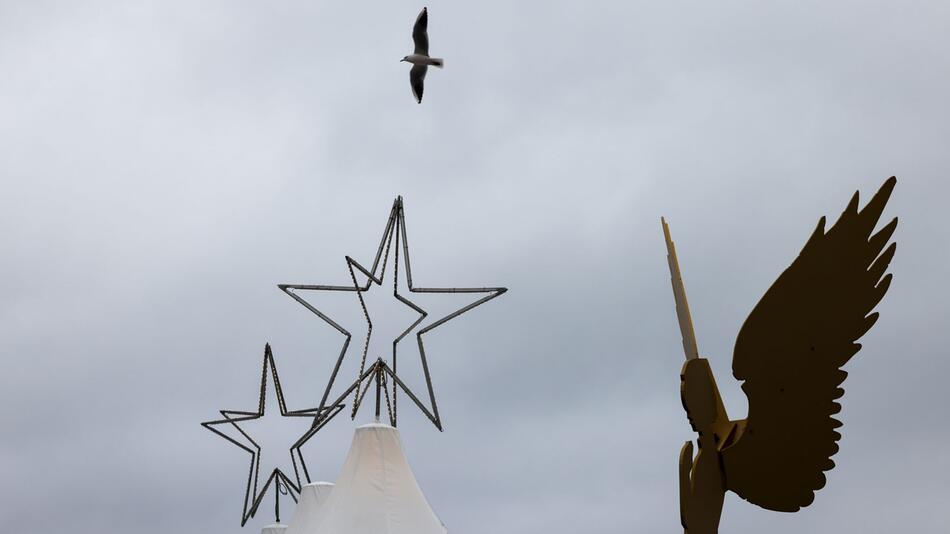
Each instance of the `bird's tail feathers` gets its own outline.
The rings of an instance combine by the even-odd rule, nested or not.
[[[443,68],[444,64],[444,62],[443,58],[430,58],[431,65],[438,68]]]

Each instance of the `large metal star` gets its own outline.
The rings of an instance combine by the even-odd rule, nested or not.
[[[390,424],[397,426],[396,401],[397,387],[403,389],[431,422],[441,431],[442,427],[431,379],[423,340],[423,336],[440,326],[470,310],[504,293],[508,290],[503,287],[435,288],[414,287],[412,278],[402,197],[397,197],[393,204],[371,268],[367,269],[350,257],[346,257],[347,266],[352,280],[352,285],[279,284],[279,288],[321,319],[344,335],[345,339],[318,408],[320,415],[313,425],[323,424],[322,418],[333,410],[338,409],[345,398],[352,392],[355,396],[351,417],[355,416],[371,381],[377,380],[377,398],[380,390],[379,384],[386,381],[386,375],[392,377],[392,404],[390,408]],[[481,294],[485,295],[420,328],[416,333],[417,345],[428,392],[429,406],[424,406],[397,376],[397,350],[399,342],[422,323],[428,316],[427,312],[399,292],[399,260],[400,248],[403,256],[406,281],[410,293]],[[367,325],[367,333],[362,352],[360,368],[356,381],[338,399],[328,403],[329,396],[353,335],[339,324],[299,295],[296,291],[356,291]],[[367,370],[366,358],[373,326],[362,295],[374,285],[382,286],[384,273],[391,249],[394,255],[393,295],[397,300],[416,311],[420,316],[392,340],[392,367],[379,359]],[[356,270],[368,278],[362,286],[357,282]],[[359,387],[366,380],[366,387]],[[388,404],[388,389],[385,389]]]
[[[342,409],[342,405],[326,410],[318,408],[291,411],[287,409],[270,345],[266,344],[264,354],[260,388],[259,403],[257,412],[221,410],[222,419],[200,423],[204,427],[251,454],[251,460],[241,522],[242,526],[255,515],[270,485],[274,483],[279,493],[283,493],[282,485],[296,502],[302,483],[301,473],[309,484],[309,474],[300,448],[315,432],[330,420]],[[279,468],[275,468],[269,473],[265,482],[259,489],[259,479],[261,448],[237,423],[258,419],[265,415],[265,400],[268,375],[272,378],[280,411],[282,417],[309,417],[313,419],[313,426],[306,436],[293,444],[289,449],[294,470],[293,480]],[[237,431],[241,440],[235,438],[218,429],[219,425],[228,425]],[[275,514],[279,522],[279,495],[275,495]]]

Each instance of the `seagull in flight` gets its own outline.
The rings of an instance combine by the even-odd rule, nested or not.
[[[429,45],[427,28],[428,16],[425,6],[418,16],[414,25],[412,35],[415,47],[413,54],[405,56],[401,61],[409,62],[413,65],[410,71],[410,81],[413,94],[417,100],[421,104],[424,88],[424,81],[429,65],[439,68],[443,67],[444,62],[442,58],[433,58],[428,55]]]

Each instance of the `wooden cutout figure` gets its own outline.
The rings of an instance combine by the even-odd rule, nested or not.
[[[796,259],[772,285],[751,312],[739,332],[734,348],[733,374],[748,397],[749,410],[747,419],[729,420],[708,361],[699,356],[676,254],[665,219],[663,223],[674,294],[686,358],[681,375],[681,398],[691,426],[698,434],[698,454],[693,458],[693,443],[687,441],[681,450],[679,466],[681,523],[688,534],[716,534],[726,491],[731,490],[744,499],[769,510],[795,512],[813,502],[815,493],[826,484],[825,472],[835,467],[831,458],[838,450],[840,422],[833,417],[842,409],[837,400],[845,393],[841,386],[848,374],[840,368],[862,348],[856,341],[874,325],[879,315],[871,312],[887,291],[892,277],[885,272],[896,250],[896,242],[886,247],[898,223],[896,218],[877,232],[873,232],[897,181],[891,176],[861,211],[857,191],[837,222],[826,232],[824,216]]]

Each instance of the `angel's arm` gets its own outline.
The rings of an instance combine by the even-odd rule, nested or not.
[[[693,446],[692,441],[686,441],[680,451],[679,466],[680,511],[681,523],[684,528],[687,528],[687,512],[692,492],[691,475],[693,464]]]

